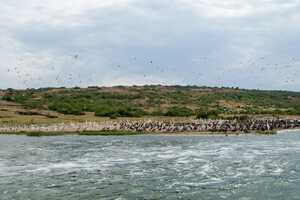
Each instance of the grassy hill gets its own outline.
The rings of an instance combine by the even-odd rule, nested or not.
[[[116,118],[125,117],[160,116],[183,117],[197,116],[199,118],[228,118],[240,116],[263,115],[300,115],[300,92],[276,91],[249,90],[234,88],[221,88],[186,86],[165,86],[155,85],[153,86],[133,86],[129,87],[121,86],[112,87],[64,88],[50,88],[19,90],[10,89],[0,91],[0,118],[6,118],[5,113],[10,112],[19,115],[26,115],[28,116],[39,115],[40,117],[53,118],[60,116],[76,115],[78,118],[86,116]]]

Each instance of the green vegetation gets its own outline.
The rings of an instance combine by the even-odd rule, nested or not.
[[[31,137],[35,137],[52,136],[58,136],[71,135],[90,136],[121,136],[136,135],[147,134],[143,132],[124,131],[119,131],[109,130],[107,131],[87,131],[74,133],[58,132],[38,132],[40,131],[34,132],[19,132],[7,133],[5,134],[14,135],[23,135]],[[1,132],[0,134],[1,136]]]
[[[70,101],[64,101],[60,102],[54,101],[56,102],[51,103],[48,107],[50,110],[60,112],[58,113],[66,114],[79,115],[84,115],[82,107],[77,103],[74,103]]]
[[[277,134],[277,131],[273,130],[268,130],[270,131],[257,131],[254,133],[261,135],[273,135]]]
[[[22,106],[26,109],[31,109],[48,110],[67,115],[76,115],[80,116],[89,113],[94,113],[95,116],[102,117],[109,117],[113,119],[120,117],[164,116],[179,117],[185,117],[196,116],[197,118],[210,119],[222,118],[227,119],[233,118],[238,119],[242,116],[261,115],[271,115],[275,116],[284,115],[300,115],[300,92],[277,91],[248,90],[233,88],[220,88],[189,86],[171,86],[150,85],[146,86],[134,86],[130,87],[120,86],[109,88],[105,87],[73,88],[69,89],[63,88],[44,88],[38,89],[16,90],[11,89],[0,91],[0,100],[8,102],[12,102]]]
[[[166,116],[181,117],[187,117],[192,116],[194,115],[194,111],[186,107],[181,107],[176,106],[168,108],[167,112],[165,114]]]
[[[101,107],[97,107],[99,108],[95,109],[95,116],[106,117],[114,118],[121,117],[139,117],[143,116],[147,114],[144,110],[139,108],[125,107],[116,106],[114,107],[103,106]]]
[[[34,137],[51,136],[61,136],[66,134],[67,133],[59,132],[25,132],[23,133],[27,136]]]
[[[26,132],[22,132],[0,133],[0,135],[2,134],[15,135],[22,135],[32,137],[43,137],[48,136],[46,137],[57,136],[71,135],[88,136],[124,136],[139,135],[152,134],[148,132],[123,131],[111,130],[103,131],[105,130],[101,131],[94,131],[74,132]],[[215,134],[222,135],[227,135],[225,136],[232,135],[238,135],[246,132],[220,132],[201,132],[183,133],[181,134],[186,134],[205,135],[210,134],[217,135]],[[261,135],[273,135],[277,134],[277,131],[273,130],[268,130],[264,131],[255,131],[254,134]],[[176,133],[169,133],[169,135],[176,135]],[[248,133],[250,134],[252,132],[247,132]],[[168,134],[166,133],[161,133],[164,134]]]
[[[31,137],[35,137],[50,136],[60,136],[65,135],[68,133],[60,132],[37,132],[39,131],[35,132],[28,132],[22,131],[20,132],[14,132],[4,133],[0,133],[1,136],[1,134],[14,135],[23,135]]]
[[[197,110],[196,114],[196,118],[199,119],[217,119],[221,118],[218,112],[219,111],[213,110]]]

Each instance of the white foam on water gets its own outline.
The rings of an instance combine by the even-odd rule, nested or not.
[[[78,163],[72,162],[64,162],[62,163],[58,163],[50,165],[49,168],[53,169],[57,168],[64,169],[76,168],[82,166]]]
[[[45,163],[41,165],[37,165],[32,167],[35,169],[28,169],[27,172],[37,172],[41,171],[48,172],[52,170],[63,170],[67,171],[80,170],[89,170],[87,171],[98,169],[105,170],[105,169],[110,167],[109,163],[106,167],[104,163],[98,163],[93,160],[90,160],[86,158],[81,158],[83,159],[79,159],[72,161],[61,162],[55,163]]]
[[[281,172],[285,171],[281,168],[277,168],[270,174],[275,175],[279,175],[283,173]]]
[[[37,166],[37,168],[35,169],[26,170],[29,172],[36,172],[43,171],[48,172],[52,170],[58,169],[71,170],[69,169],[79,168],[81,165],[79,163],[71,162],[65,162],[61,163],[52,163],[47,165]]]
[[[300,134],[300,129],[286,129],[284,130],[280,130],[276,132],[279,133],[284,133],[295,132],[299,132]]]
[[[128,199],[121,197],[119,197],[114,200],[126,200]]]
[[[165,154],[157,155],[158,158],[165,159],[173,159],[178,157],[179,156],[173,153],[167,153],[169,154]]]
[[[183,182],[182,184],[189,186],[197,187],[202,186],[215,184],[219,184],[224,182],[224,179],[220,178],[211,178],[208,180],[196,182]]]

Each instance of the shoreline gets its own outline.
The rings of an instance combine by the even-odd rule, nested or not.
[[[300,119],[256,119],[254,120],[246,120],[242,121],[234,120],[191,120],[188,122],[168,121],[136,120],[122,120],[117,122],[109,120],[104,122],[93,122],[89,121],[83,122],[58,123],[54,124],[22,124],[0,125],[0,134],[28,135],[29,136],[46,136],[69,135],[84,135],[93,136],[98,135],[102,136],[109,135],[137,135],[154,134],[177,135],[182,134],[187,135],[191,134],[200,135],[241,135],[250,134],[269,135],[273,135],[283,130],[291,130],[300,129]]]
[[[250,132],[195,132],[172,132],[166,133],[168,132],[143,132],[121,131],[97,131],[75,132],[21,132],[5,132],[7,133],[0,132],[0,136],[10,135],[21,136],[37,136],[35,137],[42,136],[129,136],[148,135],[171,136],[245,136],[249,135],[256,136],[264,136],[280,134],[298,132],[300,131],[300,127],[295,129],[285,129],[268,131]]]
[[[256,136],[271,135],[275,135],[279,132],[275,131],[269,132],[255,132],[245,133],[239,132],[241,133],[235,132],[236,133],[230,132],[232,133],[218,132],[187,132],[165,133],[159,132],[161,133],[153,132],[109,132],[111,131],[96,132],[92,131],[93,132],[41,132],[16,132],[4,133],[0,133],[0,136],[6,136],[10,135],[21,136],[40,137],[43,136],[49,137],[54,136],[143,136],[147,135],[168,136],[241,136],[252,135]]]

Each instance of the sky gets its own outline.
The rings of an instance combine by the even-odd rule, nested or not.
[[[263,89],[287,90],[300,91],[300,16],[300,0],[136,0],[25,0],[0,0],[0,88],[7,88],[72,87],[76,86],[85,87],[93,85],[103,86],[124,85],[142,85],[147,84],[217,86]]]

